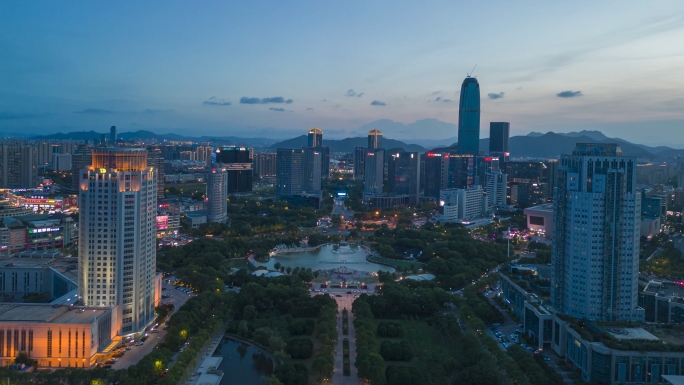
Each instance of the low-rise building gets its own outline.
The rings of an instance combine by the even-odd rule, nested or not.
[[[536,233],[549,239],[552,239],[554,227],[553,218],[553,204],[549,203],[531,207],[524,209],[523,212],[527,218],[527,228]]]

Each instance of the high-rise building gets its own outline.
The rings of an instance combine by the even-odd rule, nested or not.
[[[640,214],[641,199],[636,189],[637,158],[622,157],[622,152],[618,144],[600,143],[578,143],[571,155],[562,155],[558,171],[558,182],[554,199],[554,228],[552,254],[551,300],[555,309],[572,317],[594,321],[644,321],[644,311],[637,306],[639,254]]]
[[[322,189],[322,176],[321,169],[323,166],[323,152],[321,147],[305,147],[303,150],[302,175],[302,181],[301,186],[302,190],[308,193],[321,193]]]
[[[356,180],[363,180],[364,176],[365,163],[365,159],[366,149],[363,147],[354,147],[353,168],[353,178]]]
[[[446,151],[440,151],[436,150],[427,152],[425,158],[425,183],[424,196],[434,199],[438,199],[440,195],[440,190],[456,188],[463,189],[473,186],[477,181],[476,174],[476,157],[469,154],[459,154]]]
[[[212,150],[213,150],[211,146],[203,146],[203,145],[197,147],[195,153],[196,151],[196,157],[195,157],[197,161],[204,161],[206,167],[211,167],[212,161]]]
[[[254,163],[253,171],[254,171],[253,175],[259,178],[270,177],[276,176],[276,153],[261,152],[255,155],[253,159]]]
[[[90,145],[82,144],[78,145],[72,157],[72,181],[71,190],[76,193],[78,193],[80,184],[80,180],[79,175],[80,171],[85,168],[90,166],[92,162],[92,155]]]
[[[390,156],[388,162],[388,191],[390,194],[405,195],[409,195],[409,205],[413,206],[418,205],[420,196],[420,154],[417,152],[399,152]]]
[[[156,281],[156,235],[157,193],[156,170],[147,166],[147,150],[134,148],[99,148],[92,151],[92,162],[90,167],[82,169],[77,177],[80,181],[79,208],[79,280],[78,285],[80,302],[87,306],[113,307],[120,327],[117,334],[124,335],[141,331],[155,319],[154,311],[157,291],[161,281]]]
[[[489,145],[489,154],[498,157],[500,161],[500,165],[502,166],[504,161],[508,161],[509,155],[509,146],[510,122],[490,122]]]
[[[384,166],[384,150],[376,148],[377,149],[367,149],[365,154],[364,167],[364,194],[379,194],[383,192]]]
[[[494,158],[491,163],[491,168],[487,174],[486,191],[486,198],[485,200],[486,206],[484,211],[489,213],[493,212],[497,209],[506,206],[507,200],[507,175],[498,168],[499,163],[497,158]]]
[[[111,126],[110,131],[110,135],[109,140],[112,146],[116,146],[117,140],[117,130],[116,126]]]
[[[35,148],[28,144],[3,144],[0,148],[0,187],[21,188],[33,188],[37,186],[36,157],[36,152]]]
[[[461,88],[459,107],[458,142],[458,152],[462,154],[466,154],[479,155],[480,126],[480,95],[479,84],[476,78],[468,76],[463,82]]]
[[[66,154],[54,153],[52,160],[52,169],[56,171],[71,171],[72,165],[72,154]]]
[[[228,180],[228,174],[222,164],[217,164],[216,167],[213,167],[208,175],[207,182],[207,222],[225,223],[227,220],[227,202]]]
[[[314,127],[308,131],[307,146],[310,147],[322,147],[322,134],[323,134],[321,129]]]
[[[483,212],[483,203],[484,191],[478,184],[470,188],[462,189],[453,188],[441,190],[439,199],[440,211],[440,216],[439,220],[442,222],[454,222],[458,220],[475,218],[481,216]]]
[[[147,156],[148,162],[148,166],[153,167],[157,172],[157,199],[163,199],[165,192],[164,185],[165,179],[165,175],[164,160],[162,150],[158,147],[151,146],[147,148],[148,153]]]
[[[216,160],[217,164],[223,164],[228,176],[228,194],[243,193],[247,193],[252,191],[252,167],[253,149],[244,147],[227,147],[222,147],[216,149]]]
[[[368,143],[367,148],[370,149],[379,149],[383,148],[382,139],[382,132],[377,129],[373,129],[368,132]]]
[[[287,196],[298,194],[302,192],[302,163],[304,159],[304,150],[300,149],[282,149],[277,149],[276,166],[276,199],[280,200]]]

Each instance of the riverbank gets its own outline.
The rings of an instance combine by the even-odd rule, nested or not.
[[[377,256],[375,255],[369,254],[366,256],[366,260],[373,263],[391,267],[398,271],[402,270],[405,268],[411,269],[416,267],[423,268],[424,266],[423,262],[413,261],[395,260]]]
[[[299,253],[315,251],[325,246],[332,245],[341,245],[340,241],[335,243],[326,243],[315,246],[307,247],[299,247],[279,249],[272,250],[269,254],[269,258],[282,254]],[[348,243],[349,246],[357,246],[365,249],[369,254],[370,250],[367,247],[359,244],[352,243]]]

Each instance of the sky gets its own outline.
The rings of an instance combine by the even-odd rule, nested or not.
[[[532,132],[598,130],[609,136],[651,145],[684,146],[684,1],[559,2],[505,1],[470,2],[442,1],[256,1],[248,2],[207,1],[31,2],[0,2],[0,134],[40,134],[88,130],[105,132],[114,124],[120,132],[146,130],[160,133],[285,138],[305,133],[312,125],[323,129],[325,138],[342,138],[356,134],[360,127],[381,118],[408,124],[425,118],[457,124],[460,83],[473,68],[481,89],[481,137],[488,137],[489,121],[510,121],[513,136]],[[402,139],[446,139],[458,135],[455,130],[439,128],[426,131],[418,129],[384,133]]]

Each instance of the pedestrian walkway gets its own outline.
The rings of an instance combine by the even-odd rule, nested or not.
[[[336,346],[335,364],[332,381],[332,385],[356,385],[361,383],[358,377],[357,369],[354,365],[356,357],[355,330],[353,324],[353,314],[351,311],[351,304],[355,298],[346,294],[344,297],[335,297],[338,303],[338,310],[337,324],[338,340]],[[344,376],[343,371],[343,341],[346,337],[349,341],[350,365],[350,376]],[[349,335],[344,335],[342,329],[342,310],[346,307],[349,311]]]
[[[223,330],[218,330],[212,338],[212,339],[210,344],[201,349],[198,355],[198,363],[193,370],[189,380],[185,383],[188,385],[198,385],[202,383],[199,382],[200,376],[200,368],[203,364],[206,358],[209,358],[221,343],[224,336]]]

